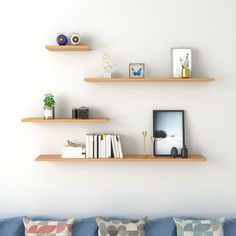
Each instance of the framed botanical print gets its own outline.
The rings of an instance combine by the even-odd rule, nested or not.
[[[188,72],[188,76],[187,77],[191,77],[192,67],[192,50],[189,48],[173,48],[171,49],[172,59],[172,76],[177,78],[186,77],[185,74],[184,73]]]

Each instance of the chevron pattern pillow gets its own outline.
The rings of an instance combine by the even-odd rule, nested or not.
[[[147,218],[145,218],[141,220],[111,220],[105,219],[101,217],[96,217],[96,221],[98,225],[99,229],[98,234],[100,236],[143,236],[145,235],[144,230],[144,226],[147,220]]]
[[[223,225],[225,218],[224,217],[214,220],[185,220],[178,218],[173,218],[175,222],[177,229],[177,236],[224,236],[223,227]]]
[[[27,218],[23,218],[23,222],[25,227],[25,236],[72,236],[72,228],[74,221],[74,219],[70,219],[65,221],[33,221]]]

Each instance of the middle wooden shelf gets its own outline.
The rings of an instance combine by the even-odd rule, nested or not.
[[[36,158],[36,161],[40,161],[59,162],[204,162],[208,160],[203,156],[201,155],[192,155],[187,158],[183,158],[179,157],[174,158],[169,156],[155,156],[157,157],[149,156],[146,157],[142,155],[127,155],[123,157],[125,158],[63,158],[62,159],[60,155],[41,155]]]

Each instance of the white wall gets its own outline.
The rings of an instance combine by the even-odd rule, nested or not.
[[[236,111],[235,105],[236,93],[235,50],[236,52],[235,13],[236,4],[234,0],[173,0],[80,0],[2,1],[1,0],[0,15],[1,37],[0,41],[1,115],[0,129],[1,143],[0,168],[0,217],[18,215],[91,216],[95,215],[150,216],[188,215],[201,216],[235,216],[236,194],[235,186],[236,170],[235,139],[236,127],[235,123]],[[67,138],[83,142],[86,132],[117,132],[121,134],[125,153],[142,153],[142,131],[147,129],[149,137],[152,132],[152,109],[186,109],[186,127],[187,143],[192,153],[203,153],[208,159],[208,163],[45,163],[35,163],[34,158],[43,153],[59,153]],[[170,47],[193,47],[194,69],[194,76],[213,76],[217,78],[216,82],[192,84],[183,83],[101,84],[86,83],[82,79],[87,76],[103,76],[101,57],[106,52],[112,55],[115,61],[114,74],[122,76],[127,76],[129,62],[146,62],[146,75],[156,77],[171,76]],[[55,93],[57,104],[57,115],[70,116],[72,107],[89,106],[94,115],[107,116],[112,120],[104,124],[45,124],[21,123],[19,119],[30,116],[35,117],[42,115],[42,99],[45,92]],[[50,52],[43,48],[45,44],[53,43],[58,32],[79,32],[86,43],[90,43],[94,50],[90,52]]]

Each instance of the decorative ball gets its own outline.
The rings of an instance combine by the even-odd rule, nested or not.
[[[72,45],[78,45],[80,42],[80,38],[78,34],[74,34],[70,37],[70,41]]]
[[[68,43],[68,39],[67,36],[63,35],[65,34],[61,34],[57,36],[57,43],[61,46],[62,45],[66,45]]]

